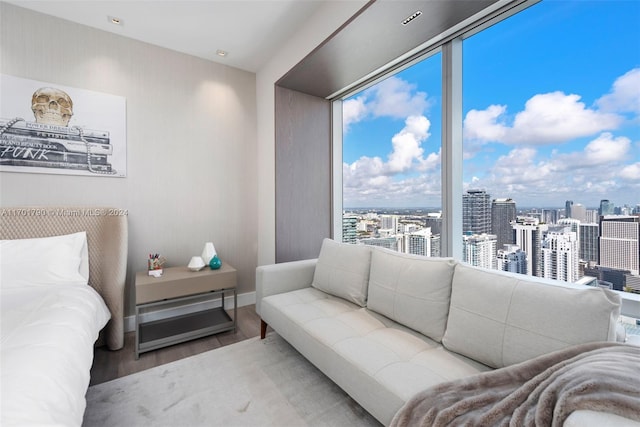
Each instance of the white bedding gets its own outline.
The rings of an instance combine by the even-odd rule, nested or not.
[[[65,285],[57,284],[14,288],[2,286],[0,297],[1,332],[0,337],[0,382],[1,406],[0,425],[5,426],[81,426],[86,403],[85,396],[90,381],[90,370],[93,360],[93,346],[99,333],[111,316],[103,300],[91,286]]]

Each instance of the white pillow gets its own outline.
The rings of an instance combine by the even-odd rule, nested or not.
[[[312,286],[329,294],[345,299],[362,307],[366,306],[367,293],[371,255],[370,246],[341,243],[330,239],[324,239],[315,269]]]
[[[612,291],[596,287],[576,287],[547,279],[475,267],[458,262],[453,276],[451,302],[445,335],[442,340],[444,347],[451,351],[464,355],[493,368],[509,366],[548,353],[575,345],[595,341],[615,341],[616,323],[620,313],[621,297]]]
[[[395,252],[376,247],[372,252],[367,304],[368,308],[440,342],[445,332],[450,303],[451,284],[456,262],[451,258],[426,257]]]
[[[0,241],[0,287],[4,288],[34,285],[63,284],[86,285],[88,281],[81,271],[81,264],[86,263],[86,232],[79,232],[73,234],[42,238],[7,240]]]

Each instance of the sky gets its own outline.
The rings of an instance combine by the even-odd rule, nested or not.
[[[519,207],[562,208],[567,199],[597,209],[600,199],[609,199],[618,206],[640,204],[640,0],[545,0],[463,41],[463,189],[484,189],[494,198],[512,197]],[[439,207],[441,203],[440,149],[441,145],[441,54],[437,53],[401,72],[343,101],[343,207]]]

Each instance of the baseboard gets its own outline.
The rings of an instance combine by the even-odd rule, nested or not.
[[[157,312],[165,314],[159,314],[158,317],[164,317],[170,311],[172,316],[220,306],[220,300],[216,300],[214,301],[200,302],[177,308],[174,308],[162,311]],[[255,304],[256,300],[255,291],[237,295],[237,302],[239,307]],[[135,331],[135,315],[124,316],[124,328],[125,332],[130,332]],[[225,308],[234,308],[234,298],[228,295],[225,299]],[[146,318],[147,321],[154,320],[150,318]]]

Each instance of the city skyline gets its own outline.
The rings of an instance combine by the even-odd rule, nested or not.
[[[462,254],[460,260],[478,267],[507,271],[550,279],[601,286],[623,291],[640,293],[640,208],[634,214],[608,215],[586,215],[585,210],[577,210],[577,216],[595,218],[584,222],[573,216],[558,215],[558,211],[529,212],[522,215],[514,215],[513,209],[507,208],[508,203],[487,209],[486,192],[472,192],[463,202],[463,230],[460,236],[462,243]],[[440,257],[440,247],[442,216],[403,208],[404,213],[386,213],[357,210],[343,215],[343,242],[383,247],[394,251],[430,257]],[[507,231],[500,242],[500,230]],[[498,215],[493,214],[494,208],[503,212]],[[500,203],[509,201],[500,198]]]
[[[395,210],[399,209],[408,210],[423,210],[433,212],[438,212],[442,210],[440,206],[377,206],[371,205],[373,206],[344,206],[342,210],[347,211],[356,209],[359,210],[375,209],[384,210]],[[515,199],[508,197],[496,197],[489,193],[491,196],[491,200],[508,198],[513,199],[518,210],[527,211],[535,209],[565,210],[564,202],[559,205],[551,206],[552,205],[538,206],[521,206]],[[635,203],[623,203],[619,204],[614,202],[616,208],[628,207],[632,209],[636,208],[640,205],[640,201],[636,201]],[[583,206],[589,210],[597,210],[599,207],[599,202],[591,206],[586,205],[577,199],[573,199],[574,202]],[[611,200],[609,199],[601,199],[604,200]]]
[[[571,199],[588,207],[597,207],[600,199],[609,199],[620,205],[636,206],[640,200],[628,200],[640,192],[640,26],[640,2],[543,1],[463,41],[463,98],[464,142],[463,189],[484,189],[495,198],[512,198],[522,207],[556,207]],[[441,132],[441,57],[439,53],[343,101],[343,205],[352,208],[371,206],[398,207],[439,207],[441,194],[440,146]],[[595,24],[601,31],[593,31]]]

